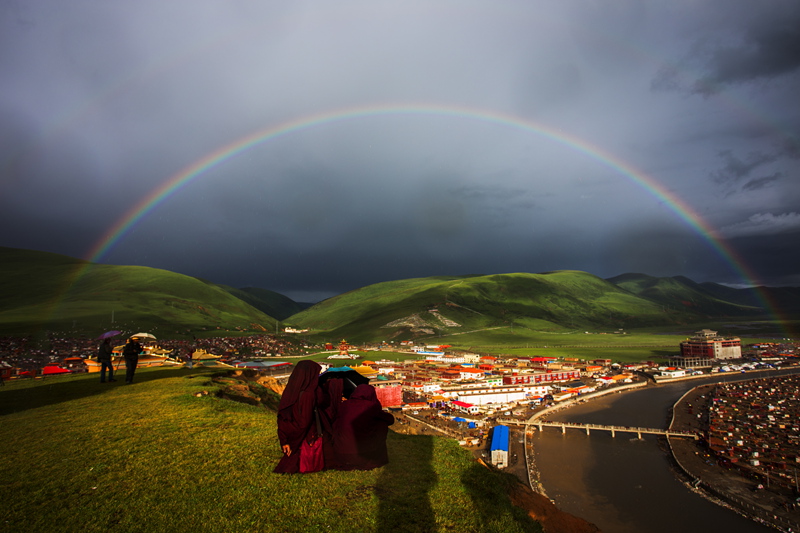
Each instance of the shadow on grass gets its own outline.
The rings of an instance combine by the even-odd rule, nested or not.
[[[541,533],[542,529],[540,524],[532,519],[526,511],[512,504],[508,494],[520,483],[513,475],[499,472],[493,472],[480,464],[476,463],[464,471],[461,477],[461,482],[469,494],[479,514],[480,522],[476,530],[481,531],[503,531],[508,517],[513,517],[514,523],[524,531],[534,533]]]
[[[435,515],[430,502],[430,491],[438,480],[432,464],[433,456],[433,437],[394,434],[387,441],[390,462],[386,465],[377,483],[376,492],[379,499],[377,523],[377,531],[403,531],[424,533],[437,531]]]
[[[45,377],[40,380],[9,383],[0,388],[0,416],[101,394],[112,388],[123,387],[135,387],[137,383],[141,383],[165,378],[186,377],[195,375],[210,377],[214,372],[210,369],[193,370],[170,368],[146,369],[137,369],[133,385],[126,385],[124,381],[125,369],[123,365],[119,373],[115,372],[116,382],[99,383],[99,377],[97,373],[51,376]]]

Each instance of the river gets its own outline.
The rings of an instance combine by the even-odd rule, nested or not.
[[[584,431],[572,429],[563,434],[557,428],[546,428],[541,432],[535,431],[532,439],[536,464],[544,490],[560,509],[592,522],[605,533],[673,533],[677,531],[711,531],[772,532],[776,530],[756,523],[697,495],[678,480],[671,467],[667,453],[659,447],[656,435],[644,435],[641,441],[631,434],[619,433],[614,438],[607,431],[593,431],[589,437]],[[669,423],[668,413],[673,404],[688,390],[698,385],[732,379],[742,379],[741,373],[663,385],[594,399],[547,416],[551,420],[639,427],[666,428]],[[748,375],[749,380],[767,375]]]

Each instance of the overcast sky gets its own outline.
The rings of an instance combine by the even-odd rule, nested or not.
[[[255,286],[278,291],[300,301],[313,301],[376,282],[420,276],[582,270],[605,278],[632,271],[733,284],[800,285],[800,4],[797,0],[553,1],[389,1],[119,0],[0,0],[0,245],[91,258],[115,225],[183,170],[249,136],[291,123],[302,126],[261,142],[192,177],[121,234],[97,260],[104,263],[154,266],[238,287]],[[636,180],[603,159],[640,173]],[[347,115],[347,109],[373,109],[372,113]]]

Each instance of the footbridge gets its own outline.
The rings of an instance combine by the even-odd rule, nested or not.
[[[648,434],[663,435],[669,437],[676,437],[691,438],[696,440],[699,438],[697,433],[651,428],[605,425],[565,422],[554,422],[537,420],[526,422],[530,426],[536,426],[541,431],[546,427],[560,428],[563,434],[568,429],[579,429],[584,430],[588,436],[591,430],[603,430],[611,432],[612,437],[615,437],[617,432],[636,433],[638,438],[641,439],[643,434]]]

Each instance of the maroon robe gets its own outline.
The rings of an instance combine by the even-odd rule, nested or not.
[[[339,410],[342,404],[343,398],[343,391],[344,385],[342,379],[331,378],[325,381],[321,387],[323,392],[323,403],[320,410],[321,414],[321,423],[323,430],[323,452],[325,465],[325,469],[338,469],[338,462],[335,454],[333,438],[334,432],[334,424],[338,417]]]
[[[382,466],[388,463],[386,440],[389,426],[394,423],[394,417],[389,413],[383,411],[374,388],[370,385],[363,384],[358,386],[348,399],[339,406],[338,416],[333,425],[333,436],[334,452],[338,470],[367,470]]]
[[[302,441],[310,432],[316,433],[314,409],[318,403],[320,394],[318,383],[321,367],[318,363],[308,360],[302,360],[295,367],[280,400],[277,417],[277,432],[281,446],[289,445],[291,451],[289,455],[284,454],[274,470],[277,473],[299,473],[300,449]]]

